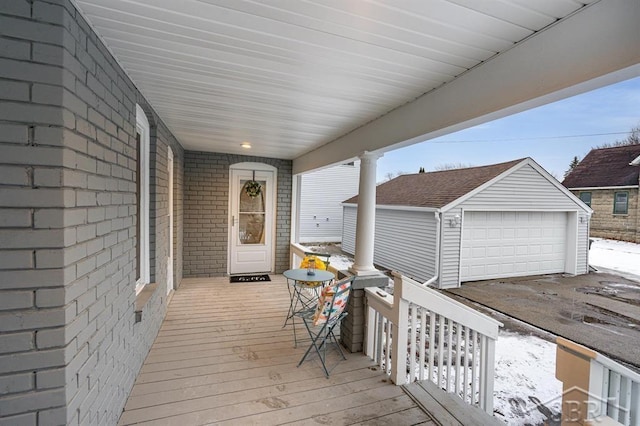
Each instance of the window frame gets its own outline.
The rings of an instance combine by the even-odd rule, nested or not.
[[[590,191],[582,191],[580,192],[579,193],[579,199],[585,204],[590,207],[591,207],[592,199],[592,192]],[[583,194],[588,194],[589,200],[588,202],[582,198],[583,196]]]
[[[616,191],[614,192],[613,203],[613,214],[616,215],[628,215],[629,199],[629,191]],[[618,202],[617,198],[619,194],[624,194],[625,196],[625,201],[624,212],[618,212],[617,210],[617,206]]]
[[[150,197],[149,184],[150,179],[149,164],[150,140],[150,126],[146,115],[140,105],[136,105],[136,131],[139,136],[140,141],[136,149],[136,162],[137,168],[136,175],[137,179],[136,194],[136,202],[138,214],[136,216],[136,253],[136,295],[142,291],[145,285],[150,284],[150,257],[149,204]]]

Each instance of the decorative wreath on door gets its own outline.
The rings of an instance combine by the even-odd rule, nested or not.
[[[245,183],[244,188],[245,192],[249,197],[254,198],[260,195],[262,190],[262,187],[260,183],[254,180],[252,180]]]

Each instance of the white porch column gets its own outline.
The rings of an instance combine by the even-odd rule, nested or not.
[[[375,222],[376,198],[376,177],[377,161],[383,155],[369,152],[366,152],[360,156],[361,163],[360,168],[359,187],[355,246],[355,257],[351,272],[358,276],[379,274],[373,265]]]

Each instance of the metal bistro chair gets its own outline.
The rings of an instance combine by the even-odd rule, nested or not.
[[[351,289],[355,276],[351,276],[340,281],[328,285],[323,288],[319,297],[317,306],[296,313],[295,316],[301,318],[309,334],[311,343],[299,363],[298,367],[305,361],[313,349],[320,359],[326,377],[329,378],[329,373],[337,364],[328,370],[326,357],[328,345],[332,344],[336,347],[339,354],[343,360],[347,360],[334,333],[334,328],[340,323],[343,318],[347,316],[346,308]]]

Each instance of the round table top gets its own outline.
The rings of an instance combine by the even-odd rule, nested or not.
[[[293,269],[284,271],[283,275],[287,278],[297,281],[314,282],[322,282],[329,281],[335,278],[334,274],[326,270],[316,269],[314,275],[307,274],[308,269]]]

